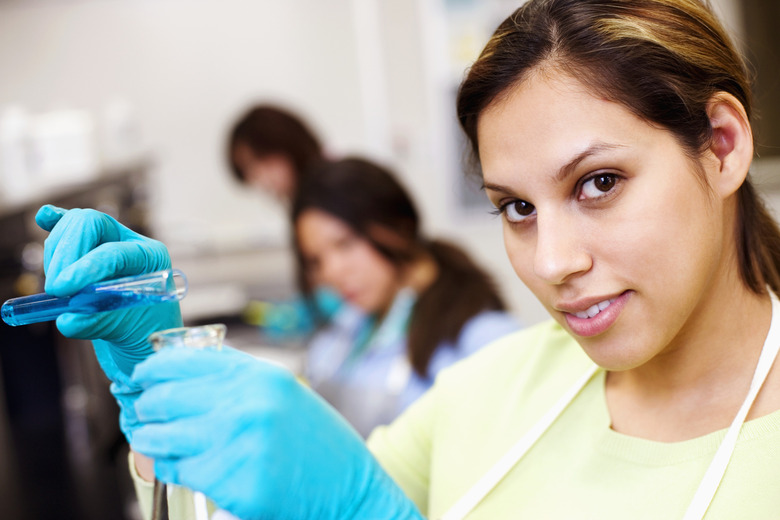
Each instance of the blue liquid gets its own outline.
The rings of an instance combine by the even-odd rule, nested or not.
[[[8,300],[0,310],[0,315],[7,324],[15,326],[53,320],[63,313],[71,313],[88,314],[173,301],[178,298],[170,294],[149,293],[145,294],[134,291],[110,291],[102,290],[93,292],[83,292],[70,297],[57,298],[46,294],[41,294]]]

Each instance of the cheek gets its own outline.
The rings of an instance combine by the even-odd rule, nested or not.
[[[524,283],[533,291],[533,261],[535,248],[534,243],[530,240],[525,240],[518,236],[505,221],[503,224],[503,236],[506,253],[516,275]]]
[[[274,164],[268,171],[268,177],[272,179],[276,183],[281,183],[286,181],[290,176],[290,172],[284,165],[280,164]]]
[[[618,253],[628,260],[633,269],[645,273],[649,276],[656,274],[672,279],[678,276],[690,276],[690,270],[698,269],[702,255],[710,257],[719,246],[718,228],[714,223],[718,221],[718,216],[712,212],[707,200],[702,194],[695,192],[701,188],[695,186],[694,190],[689,190],[686,196],[682,196],[682,192],[669,200],[661,207],[650,205],[646,207],[637,207],[633,215],[624,219],[624,223],[613,235],[624,244]]]
[[[592,261],[592,271],[601,276],[607,273],[630,275],[629,271],[646,272],[656,272],[670,269],[681,260],[675,256],[684,254],[678,245],[684,241],[669,233],[670,222],[656,219],[644,218],[640,212],[607,219],[603,221],[590,221],[582,226],[580,231],[575,235],[579,238],[571,246],[590,256]],[[532,291],[539,297],[549,284],[536,276],[534,269],[535,262],[536,238],[532,233],[524,234],[513,231],[509,225],[504,224],[504,244],[510,262],[517,276]]]
[[[377,277],[377,273],[381,272],[380,263],[380,256],[374,252],[372,248],[367,244],[354,244],[346,254],[347,263],[349,267],[348,272],[357,278],[360,278],[363,284],[369,284]]]
[[[244,169],[247,180],[251,183],[257,185],[263,185],[267,180],[267,170],[259,165],[252,165]]]
[[[389,298],[388,294],[393,293],[397,282],[397,274],[393,264],[374,250],[369,248],[369,250],[363,252],[361,256],[360,262],[364,286],[369,287],[374,300],[381,304],[386,303],[383,301]]]
[[[390,286],[394,285],[395,279],[395,272],[391,264],[383,257],[374,256],[370,259],[365,260],[370,267],[367,273],[373,285],[378,292],[386,292]]]

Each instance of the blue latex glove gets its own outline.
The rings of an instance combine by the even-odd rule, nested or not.
[[[343,300],[337,292],[324,288],[318,288],[313,294],[310,301],[300,295],[285,301],[270,302],[263,304],[259,323],[265,335],[271,340],[280,342],[298,340],[312,334],[318,326],[320,320],[329,321],[344,304]]]
[[[423,519],[416,508],[378,464],[355,431],[320,397],[297,381],[287,370],[226,347],[222,352],[212,350],[164,349],[137,366],[132,379],[146,389],[136,403],[136,411],[143,425],[134,433],[133,449],[155,459],[155,473],[162,480],[205,493],[221,508],[245,520],[266,519]]]
[[[319,287],[314,291],[313,300],[317,310],[325,320],[329,320],[333,318],[336,313],[344,306],[344,301],[340,294],[333,289],[326,287]]]
[[[35,222],[42,228],[50,232],[44,246],[45,292],[57,296],[68,296],[93,283],[125,276],[159,271],[171,267],[169,254],[162,243],[133,232],[109,216],[91,209],[64,210],[47,204],[38,211]],[[181,326],[182,322],[178,302],[98,313],[90,315],[64,314],[57,318],[57,328],[67,337],[92,340],[100,366],[112,382],[111,390],[121,406],[120,426],[130,441],[135,424],[134,401],[141,389],[128,379],[135,365],[153,352],[146,338],[154,331]]]

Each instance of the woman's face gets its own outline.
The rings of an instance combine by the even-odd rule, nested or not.
[[[395,265],[382,255],[365,239],[358,235],[343,221],[323,211],[315,209],[308,209],[303,212],[296,221],[296,236],[303,257],[307,272],[315,284],[329,286],[339,293],[345,300],[369,313],[382,313],[388,309],[399,288],[399,272]]]
[[[276,198],[284,201],[289,200],[292,196],[296,181],[296,174],[294,166],[290,160],[283,154],[269,154],[261,157],[256,155],[250,147],[243,143],[238,143],[233,150],[234,162],[243,175],[249,185],[261,192],[270,194]]]
[[[514,269],[553,317],[576,338],[590,357],[601,366],[614,370],[633,368],[674,349],[706,322],[707,294],[727,277],[724,248],[731,229],[725,224],[723,204],[705,185],[714,168],[712,158],[703,158],[699,172],[670,132],[648,125],[620,105],[590,94],[583,85],[569,75],[535,73],[488,107],[480,117],[478,127],[479,148],[487,194],[494,205],[503,210],[505,246]]]

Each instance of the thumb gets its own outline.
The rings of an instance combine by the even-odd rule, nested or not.
[[[67,210],[48,204],[41,207],[36,214],[35,218],[37,225],[46,231],[51,231],[53,228],[65,214]]]

